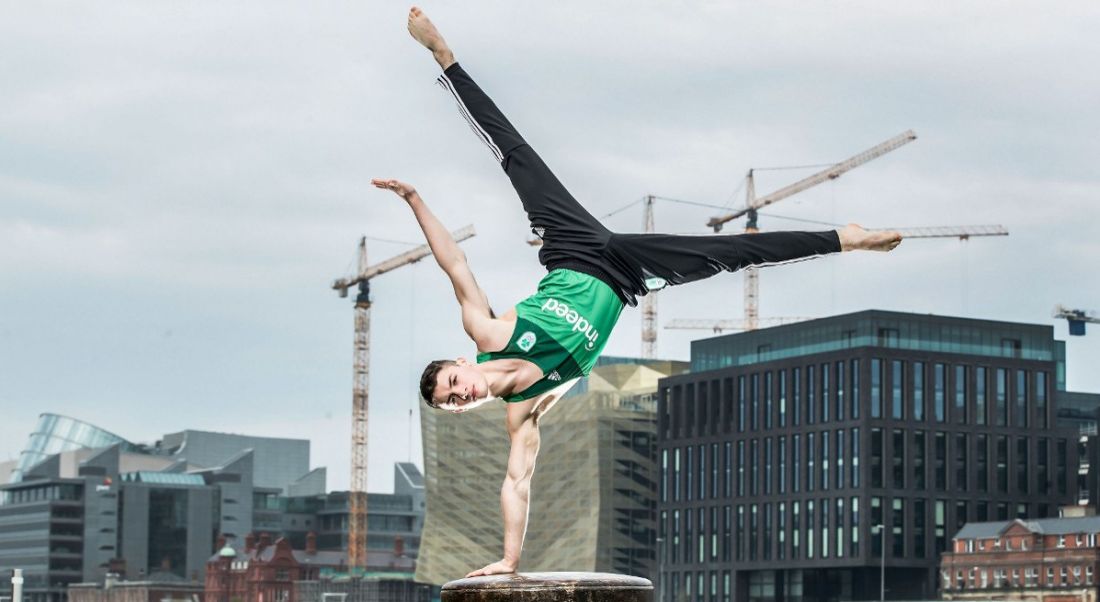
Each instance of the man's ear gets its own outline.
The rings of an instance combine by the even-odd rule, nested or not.
[[[464,366],[468,365],[468,361],[463,357],[458,357],[455,363],[460,366]]]

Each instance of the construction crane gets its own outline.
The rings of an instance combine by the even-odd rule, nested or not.
[[[718,233],[724,224],[743,215],[747,216],[745,233],[757,233],[757,210],[824,182],[835,179],[850,170],[896,149],[916,139],[916,135],[911,129],[903,133],[812,175],[757,199],[755,193],[754,170],[750,169],[746,177],[746,200],[745,207],[727,215],[711,218],[706,224]],[[744,324],[748,330],[756,329],[758,321],[758,271],[750,266],[744,270]]]
[[[656,355],[657,333],[656,325],[657,319],[657,290],[652,290],[642,297],[641,309],[642,317],[642,330],[641,334],[643,359],[654,359]],[[645,233],[651,233],[655,232],[653,211],[654,195],[645,196],[643,221]]]
[[[351,482],[348,499],[349,506],[348,545],[347,555],[349,572],[366,570],[367,515],[368,419],[370,313],[370,279],[406,265],[414,263],[431,254],[431,248],[426,244],[371,266],[367,266],[366,237],[359,241],[357,271],[355,276],[336,280],[332,286],[345,299],[351,286],[358,286],[358,294],[355,299],[354,371],[351,452]],[[451,233],[457,243],[474,236],[475,232],[472,224]]]
[[[1070,309],[1058,304],[1054,309],[1053,316],[1055,318],[1067,319],[1069,328],[1069,334],[1072,336],[1081,336],[1085,335],[1086,323],[1100,323],[1100,316],[1095,311],[1075,309]]]
[[[974,237],[997,236],[1006,236],[1010,233],[1001,225],[974,225],[972,226],[911,227],[895,228],[874,228],[869,231],[886,231],[891,230],[900,232],[904,238],[911,239],[946,238],[957,238],[962,242]],[[804,321],[813,318],[799,317],[778,317],[774,318],[758,318],[751,323],[747,320],[697,319],[675,319],[666,324],[665,329],[702,329],[720,333],[726,330],[748,331],[758,328],[761,323],[772,326]],[[1054,317],[1063,317],[1056,313]]]

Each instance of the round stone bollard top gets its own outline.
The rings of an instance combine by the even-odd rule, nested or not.
[[[449,582],[442,587],[441,596],[443,602],[652,602],[653,587],[650,581],[643,578],[607,573],[573,572],[545,572],[496,575],[459,579]]]

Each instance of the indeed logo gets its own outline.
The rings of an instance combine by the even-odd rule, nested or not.
[[[566,304],[562,303],[555,299],[549,297],[541,308],[544,312],[551,312],[564,319],[569,323],[573,325],[572,332],[581,332],[587,340],[586,348],[591,351],[599,337],[599,333],[586,318],[582,316],[576,311],[572,309]]]

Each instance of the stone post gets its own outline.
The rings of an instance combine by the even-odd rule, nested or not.
[[[653,587],[650,581],[643,578],[607,573],[561,572],[498,575],[461,579],[449,582],[442,587],[441,602],[653,602]]]

